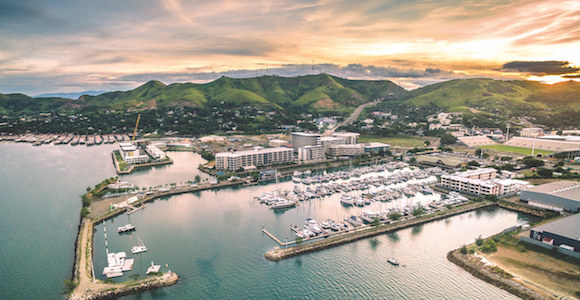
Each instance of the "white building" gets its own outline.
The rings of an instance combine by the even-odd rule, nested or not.
[[[345,132],[339,132],[332,135],[335,137],[342,138],[344,139],[346,144],[357,144],[358,140],[358,138],[360,135],[359,133]]]
[[[321,137],[320,141],[322,146],[325,148],[325,153],[328,153],[329,146],[334,145],[342,145],[346,144],[346,140],[344,138],[334,137]]]
[[[155,159],[160,160],[162,160],[166,158],[166,154],[155,145],[150,145],[146,146],[146,151],[149,155]]]
[[[293,162],[293,149],[280,147],[278,148],[265,148],[254,150],[230,152],[223,152],[216,154],[215,158],[216,164],[215,166],[217,170],[230,170],[234,171],[244,167],[253,166],[269,165],[289,162]]]
[[[311,133],[293,132],[291,133],[292,137],[292,145],[293,149],[297,151],[298,148],[300,148],[308,146],[315,146],[320,145],[320,141],[321,135],[319,134]]]
[[[497,172],[494,168],[487,168],[464,172],[463,172],[459,172],[452,174],[445,174],[441,176],[441,186],[452,190],[475,195],[487,195],[489,194],[501,196],[501,195],[514,194],[530,184],[529,182],[511,179],[495,179]]]
[[[540,128],[523,128],[520,134],[520,136],[525,137],[538,137],[541,132],[543,132],[544,131]]]
[[[131,143],[121,143],[119,144],[120,148],[120,153],[126,163],[132,164],[145,163],[149,161],[149,156],[145,154],[145,155],[141,154],[139,149],[134,145]]]
[[[325,147],[321,145],[317,145],[319,146],[308,146],[300,148],[298,148],[298,159],[301,161],[312,161],[325,159]]]
[[[289,144],[289,142],[285,140],[279,139],[273,139],[269,140],[269,146],[272,147],[281,147],[281,146]]]
[[[329,146],[328,154],[333,157],[348,156],[356,156],[364,153],[364,148],[359,144],[347,144],[343,145],[333,145]]]

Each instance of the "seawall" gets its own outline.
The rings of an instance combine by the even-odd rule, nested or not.
[[[381,234],[396,231],[418,225],[426,223],[471,211],[486,207],[494,206],[497,204],[490,202],[479,202],[465,205],[431,215],[424,216],[396,222],[389,224],[369,228],[359,231],[327,238],[327,239],[285,249],[277,249],[269,251],[265,254],[265,258],[272,261],[277,261],[296,256],[338,246]]]
[[[72,297],[68,300],[82,300],[113,299],[130,294],[139,293],[147,290],[159,288],[172,285],[178,282],[179,277],[176,273],[168,272],[161,276],[151,279],[146,280],[143,282],[132,285],[127,285],[117,288],[113,288],[108,290],[92,293],[88,293],[80,297]]]

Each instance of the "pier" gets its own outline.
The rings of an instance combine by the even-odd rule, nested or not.
[[[484,201],[462,205],[454,208],[441,211],[420,217],[403,220],[374,227],[365,226],[354,229],[350,232],[342,234],[339,232],[332,237],[328,236],[328,238],[321,241],[317,241],[285,249],[275,249],[270,251],[265,254],[265,258],[272,261],[277,261],[304,254],[314,252],[371,237],[382,234],[399,230],[426,223],[471,211],[486,207],[496,206],[496,203]]]

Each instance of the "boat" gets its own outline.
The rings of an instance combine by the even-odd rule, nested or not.
[[[388,261],[390,263],[393,265],[398,266],[399,264],[399,262],[394,258],[389,258]]]
[[[131,251],[134,255],[135,254],[143,252],[146,252],[147,250],[147,249],[143,242],[137,234],[137,236],[139,244],[140,245],[132,247]]]
[[[288,208],[296,206],[296,201],[288,200],[279,200],[281,201],[274,202],[270,204],[270,208],[275,209],[281,209]]]
[[[136,227],[130,224],[127,224],[127,225],[119,227],[118,228],[118,233],[122,233],[126,232],[135,231]]]
[[[302,182],[301,178],[295,177],[292,178],[293,182],[297,183],[301,183]]]

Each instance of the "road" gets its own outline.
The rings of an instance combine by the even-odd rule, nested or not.
[[[361,105],[355,110],[351,116],[342,122],[338,124],[333,129],[329,129],[324,132],[323,136],[330,136],[334,133],[336,128],[338,128],[347,124],[350,124],[356,120],[360,114],[367,106],[375,104],[379,102],[380,101],[374,101],[372,102],[366,103]]]

